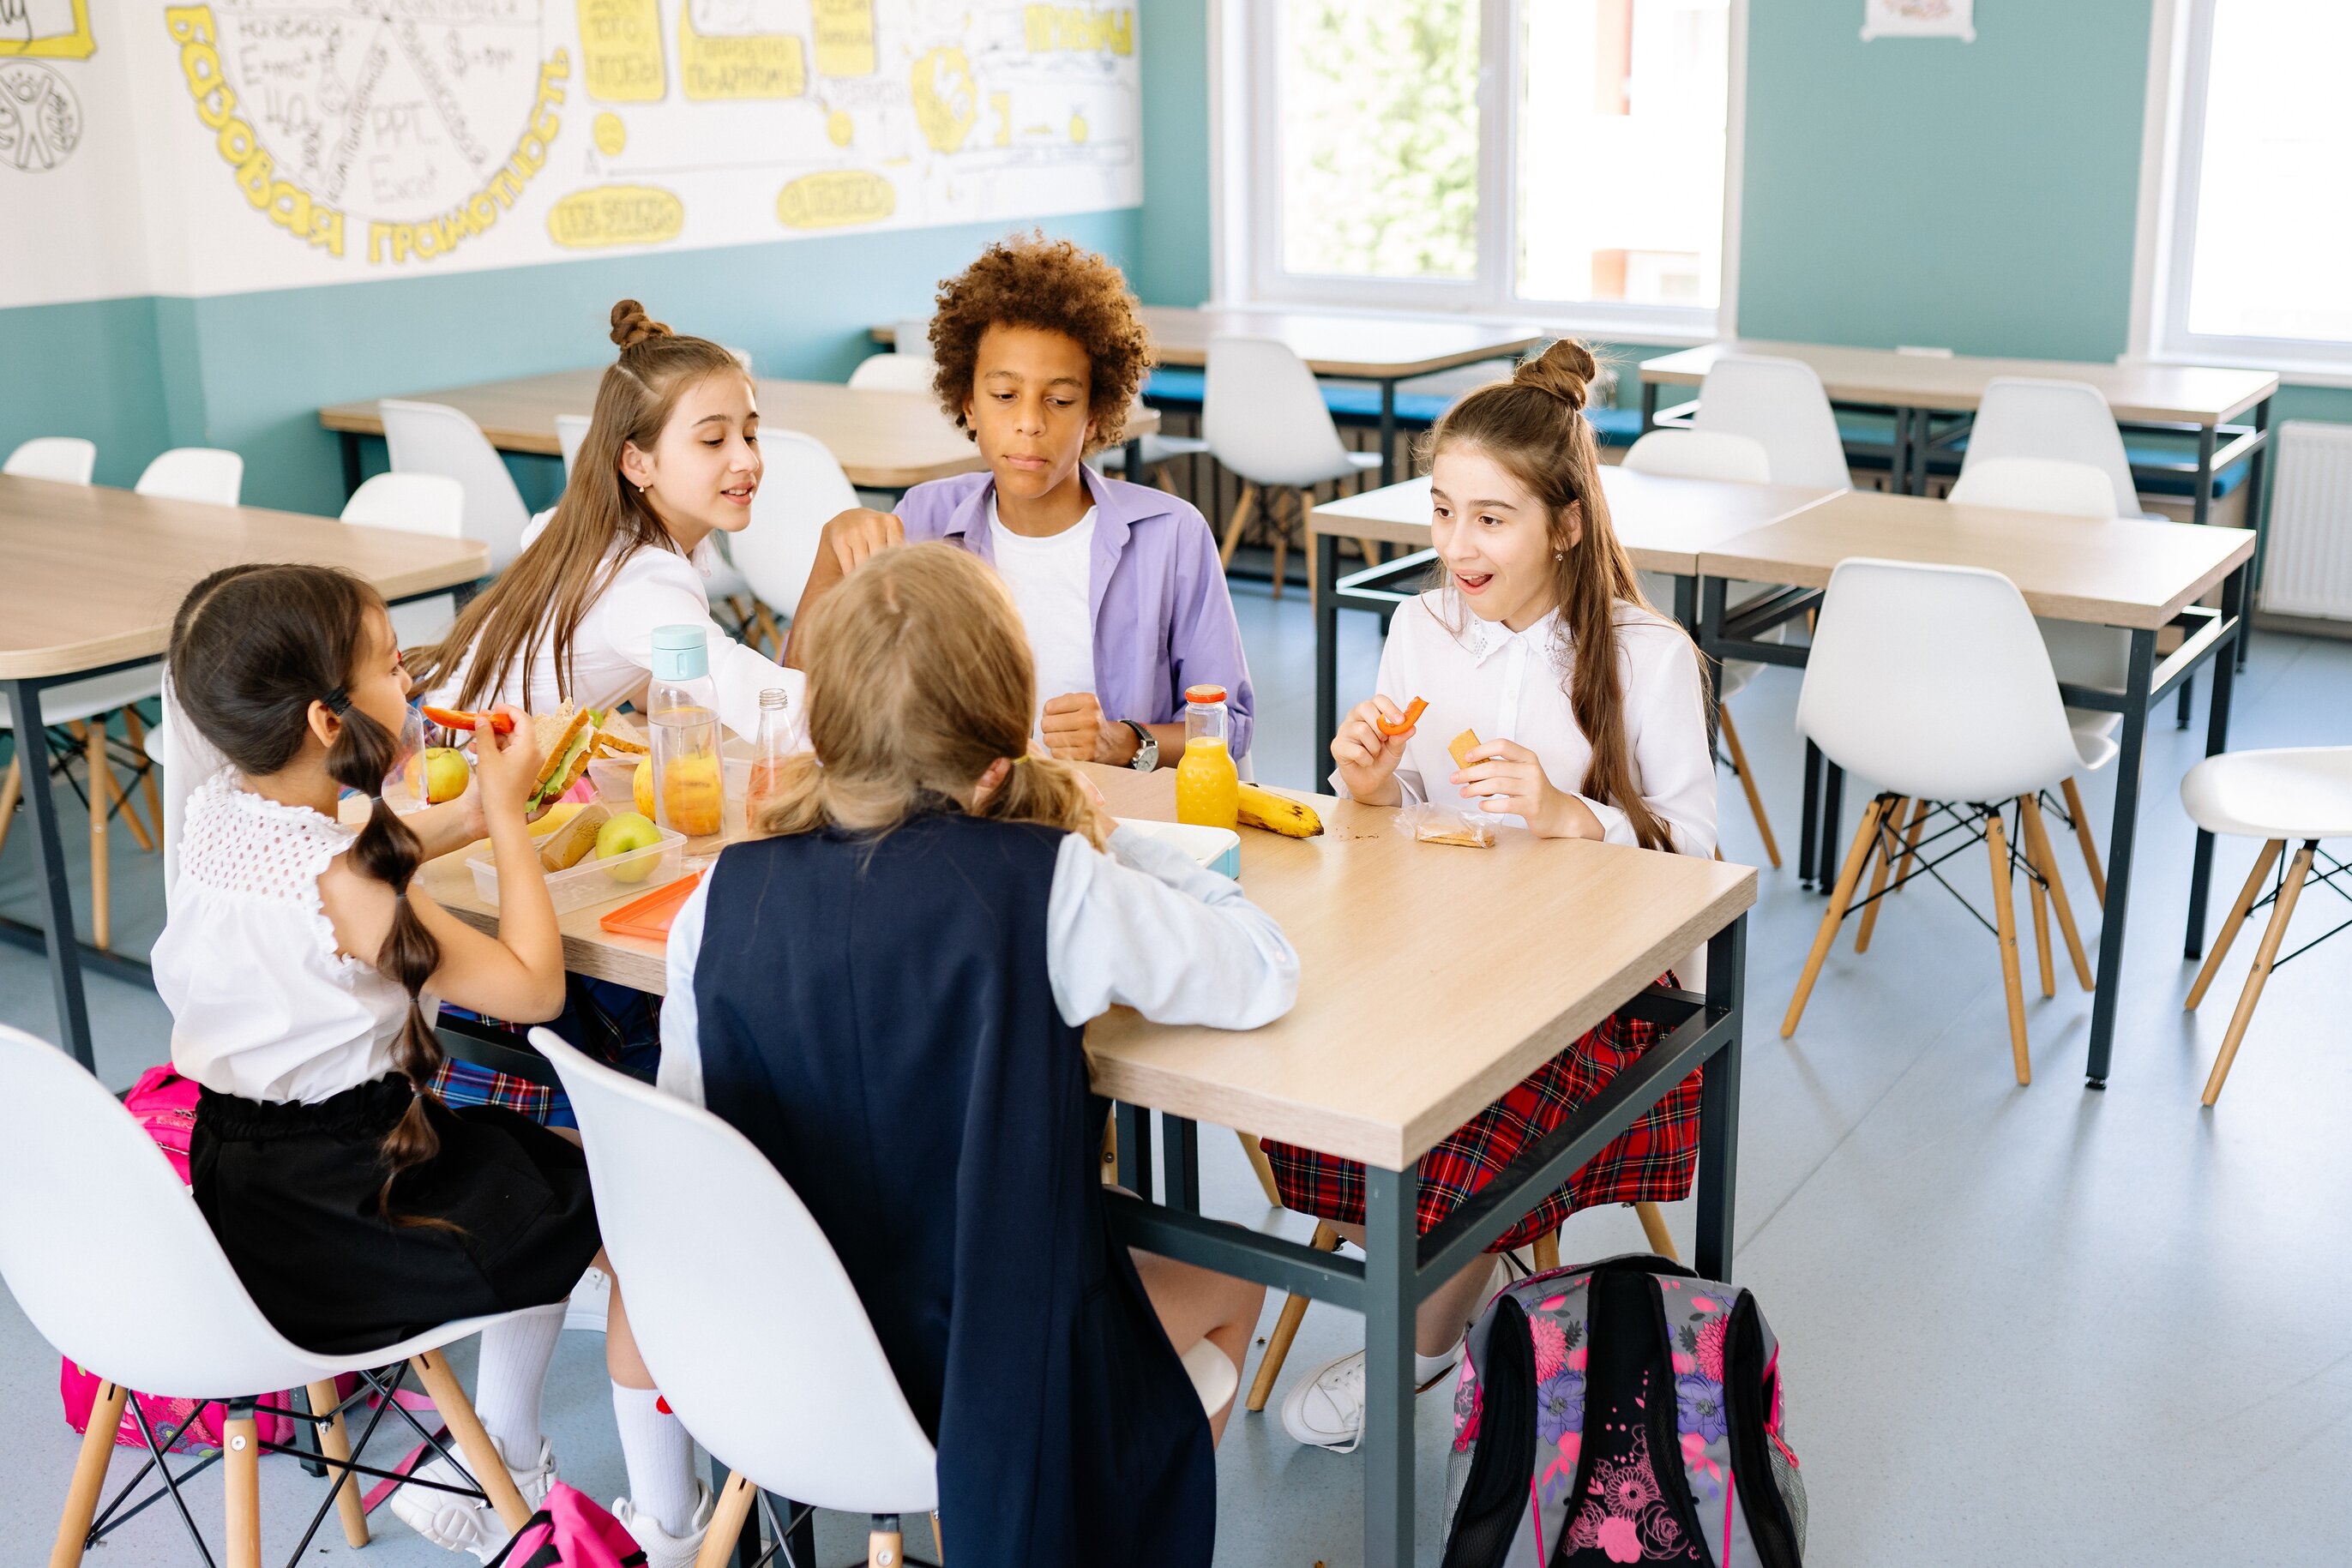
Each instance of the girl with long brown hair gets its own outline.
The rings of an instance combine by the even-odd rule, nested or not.
[[[797,765],[756,827],[768,836],[728,847],[671,926],[660,1083],[734,1123],[773,1162],[824,1228],[859,1293],[911,1408],[938,1445],[939,1512],[958,1560],[1066,1568],[1090,1563],[1206,1568],[1215,1526],[1213,1443],[1231,1405],[1204,1415],[1177,1352],[1240,1365],[1264,1300],[1261,1287],[1121,1247],[1109,1230],[1097,1170],[1108,1106],[1089,1092],[1081,1040],[1086,1022],[1116,1004],[1166,1021],[1253,1029],[1286,1012],[1296,995],[1298,959],[1278,928],[1232,881],[1108,817],[1076,766],[1030,751],[1037,688],[1033,658],[1010,592],[986,566],[958,547],[933,541],[880,552],[813,608],[795,638],[806,653],[812,755]]]
[[[1598,366],[1582,344],[1561,340],[1519,366],[1511,382],[1474,391],[1444,416],[1427,442],[1439,582],[1396,613],[1380,666],[1377,694],[1350,713],[1333,741],[1334,783],[1349,798],[1391,805],[1426,803],[1549,837],[1581,838],[1706,857],[1716,847],[1716,799],[1703,666],[1687,634],[1643,601],[1633,566],[1611,525],[1591,426],[1581,413]],[[1423,1157],[1418,1220],[1425,1231],[1595,1093],[1656,1039],[1654,1027],[1622,1014],[1602,1022]],[[1686,1195],[1696,1160],[1699,1077],[1695,1073],[1488,1249],[1512,1249],[1550,1234],[1574,1209],[1603,1203],[1675,1201]],[[1271,1140],[1265,1146],[1285,1202],[1360,1239],[1362,1167]],[[1301,1442],[1350,1448],[1360,1424],[1361,1353],[1319,1367],[1295,1384],[1284,1405],[1285,1424]],[[1476,1261],[1423,1306],[1419,1337],[1425,1377],[1447,1364],[1493,1274],[1491,1259]],[[1427,702],[1417,725],[1389,735],[1414,697]],[[1477,738],[1456,758],[1449,748],[1467,730]]]
[[[175,616],[169,655],[174,714],[215,768],[189,796],[167,923],[152,953],[155,987],[173,1016],[173,1064],[201,1089],[190,1154],[194,1197],[257,1306],[293,1342],[321,1352],[365,1351],[457,1319],[523,1312],[483,1332],[476,1406],[528,1501],[545,1497],[554,1465],[540,1425],[540,1390],[562,1323],[564,1298],[601,1250],[584,1157],[574,1144],[503,1108],[444,1106],[428,1086],[443,1054],[431,1025],[440,1000],[532,1020],[554,1017],[564,998],[561,936],[521,805],[539,770],[528,725],[503,740],[485,727],[467,795],[404,821],[380,795],[396,768],[411,688],[383,601],[360,580],[321,567],[245,565],[218,571],[193,588]],[[487,834],[500,872],[500,922],[495,936],[461,923],[410,882],[420,862]],[[492,1554],[506,1534],[491,1510],[451,1492],[404,1486],[391,1506],[406,1523],[443,1545]],[[606,1350],[616,1388],[656,1396],[614,1294]],[[695,1496],[683,1445],[671,1475],[631,1454],[633,1488]],[[355,831],[338,820],[343,790],[372,798],[365,826]],[[454,1480],[438,1458],[417,1472],[425,1482]]]

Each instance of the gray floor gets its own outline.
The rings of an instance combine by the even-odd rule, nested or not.
[[[1783,1343],[1792,1433],[1812,1500],[1811,1562],[1823,1564],[2346,1561],[2352,1549],[2340,1484],[2352,1456],[2352,1260],[2328,1261],[2352,1172],[2352,1056],[2341,1016],[2352,938],[2279,971],[2218,1111],[2196,1103],[2252,947],[2243,944],[2200,1015],[2180,1010],[2192,968],[2179,960],[2191,835],[2175,786],[2202,748],[2202,708],[2192,731],[2152,734],[2115,1075],[2104,1094],[2082,1085],[2090,1001],[2063,969],[2054,1000],[2028,988],[2035,1084],[2011,1082],[1995,947],[1964,911],[1929,883],[1892,901],[1865,958],[1841,942],[1795,1040],[1780,1040],[1776,1024],[1822,907],[1788,872],[1768,873],[1752,925],[1738,1211],[1738,1279],[1754,1289]],[[1221,1455],[1221,1563],[1297,1568],[1359,1561],[1360,1464],[1292,1444],[1271,1415],[1236,1417]],[[75,1449],[56,1412],[55,1359],[11,1304],[0,1304],[0,1425],[17,1435],[0,1482],[6,1563],[38,1560]],[[2236,746],[2352,742],[2352,643],[2262,635],[2235,708]],[[1260,775],[1271,783],[1307,783],[1313,643],[1304,596],[1239,595],[1261,706]],[[623,1487],[595,1339],[571,1334],[560,1353],[547,1405],[567,1479],[606,1499]],[[1790,731],[1796,675],[1768,671],[1735,704],[1785,848],[1793,852],[1801,751]],[[117,1087],[165,1053],[167,1021],[155,998],[100,979],[89,986],[103,1077]],[[1208,1206],[1243,1223],[1307,1228],[1269,1212],[1231,1138],[1205,1137]],[[161,913],[154,863],[118,835],[115,882],[120,940],[143,948]],[[0,949],[0,1019],[47,1034],[54,1029],[44,972],[30,956]],[[1438,1393],[1421,1406],[1423,1561],[1435,1562],[1448,1400]],[[130,1524],[96,1561],[118,1565],[193,1561],[173,1521],[153,1512]],[[320,1485],[280,1459],[267,1467],[266,1520],[284,1552]],[[1641,1244],[1629,1210],[1580,1215],[1563,1239],[1568,1256],[1599,1256]],[[1310,1310],[1290,1364],[1295,1375],[1360,1341],[1349,1313]],[[22,821],[0,857],[0,909],[33,919],[29,831]],[[1378,651],[1369,617],[1345,617],[1343,690],[1361,695]],[[368,1560],[384,1565],[450,1562],[388,1521]],[[1759,845],[1729,775],[1724,775],[1727,854],[1760,858]],[[2253,846],[2224,840],[2214,876],[2218,906],[2244,875]],[[825,1520],[820,1559],[845,1563],[863,1549],[848,1520]],[[2296,927],[2314,936],[2343,916],[2315,894]],[[2097,919],[2077,860],[2069,880],[2094,944]],[[2112,779],[2087,783],[2103,844]],[[1970,860],[1957,879],[1982,899],[1986,876]],[[200,1513],[217,1521],[216,1493],[199,1487]],[[1669,1218],[1687,1242],[1687,1205]]]

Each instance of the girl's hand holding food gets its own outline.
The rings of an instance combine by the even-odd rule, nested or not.
[[[1406,712],[1384,695],[1377,695],[1352,709],[1335,735],[1330,750],[1342,782],[1351,799],[1371,804],[1398,804],[1402,793],[1392,779],[1416,727],[1405,722]]]

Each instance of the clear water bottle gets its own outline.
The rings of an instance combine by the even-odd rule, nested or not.
[[[657,627],[652,634],[652,677],[646,700],[652,747],[656,820],[660,825],[692,838],[719,835],[724,825],[725,788],[715,685],[709,675],[705,626],[688,624]]]
[[[746,809],[749,821],[756,826],[765,800],[780,785],[785,765],[795,750],[793,741],[788,692],[782,688],[766,688],[761,695],[759,725],[747,794]]]

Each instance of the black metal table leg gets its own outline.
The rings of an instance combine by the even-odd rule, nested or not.
[[[32,810],[38,849],[47,936],[46,945],[60,1040],[85,1069],[95,1069],[73,910],[68,883],[60,821],[49,780],[47,754],[41,739],[45,733],[39,694],[44,682],[18,678],[8,683],[24,796]]]
[[[2255,529],[2255,549],[2242,601],[2249,620],[2260,588],[2267,550],[2268,524],[2265,517],[2268,440],[2263,438],[2250,455],[2245,503],[2246,525]],[[2256,406],[2252,423],[2258,436],[2268,437],[2272,411],[2272,399],[2266,398]],[[2251,627],[2242,630],[2235,651],[2234,664],[2240,673],[2245,669],[2251,644]]]
[[[1312,538],[1309,545],[1316,552],[1317,584],[1314,598],[1315,631],[1315,697],[1316,708],[1315,749],[1307,775],[1311,779],[1324,778],[1337,726],[1337,630],[1339,608],[1337,594],[1338,559],[1336,536],[1327,534]]]
[[[1420,1238],[1416,1219],[1418,1166],[1402,1173],[1369,1166],[1366,1170],[1365,1324],[1367,1362],[1363,1444],[1365,1518],[1364,1561],[1368,1568],[1404,1568],[1414,1562],[1413,1341]]]
[[[1694,1264],[1701,1277],[1723,1281],[1731,1279],[1740,1084],[1741,1040],[1738,1024],[1744,990],[1747,915],[1743,915],[1711,938],[1708,945],[1706,994],[1709,1009],[1728,1009],[1736,1020],[1731,1038],[1705,1065],[1701,1092],[1699,1170],[1696,1186],[1698,1228]]]
[[[1817,841],[1819,858],[1815,872],[1816,888],[1827,892],[1834,887],[1841,868],[1838,862],[1841,825],[1843,768],[1823,757],[1822,800]]]
[[[2215,836],[2200,827],[2196,836],[2184,954],[2189,959],[2201,958]],[[2215,649],[2211,663],[2213,684],[2209,701],[2209,719],[2205,755],[2210,758],[2226,750],[2228,725],[2237,664],[2236,648],[2225,646]],[[2242,646],[2247,634],[2246,613],[2252,567],[2251,560],[2224,580],[2221,611],[2225,620],[2238,622],[2231,638]]]
[[[1189,1213],[1198,1213],[1201,1207],[1198,1139],[1198,1123],[1189,1118],[1164,1114],[1160,1119],[1166,1170],[1164,1201],[1169,1207]]]
[[[1822,755],[1809,738],[1805,743],[1801,826],[1801,840],[1798,864],[1801,886],[1810,890],[1815,887],[1815,862],[1817,858],[1818,815]]]
[[[1147,1109],[1121,1103],[1116,1108],[1118,1134],[1118,1178],[1119,1185],[1148,1201],[1154,1198],[1151,1114]]]
[[[1655,428],[1660,394],[1660,384],[1644,378],[1641,384],[1642,434]]]
[[[347,500],[362,484],[362,462],[360,433],[347,430],[339,433],[342,471]]]
[[[1379,425],[1380,455],[1380,483],[1384,487],[1394,482],[1394,438],[1396,431],[1395,400],[1396,382],[1393,377],[1381,381],[1381,402]]]
[[[2108,1076],[2118,1003],[2140,780],[2155,659],[2155,631],[2137,628],[2131,634],[2124,719],[2116,780],[2114,813],[2107,851],[2107,890],[2104,907],[2086,1076],[2090,1087],[2104,1088]]]

